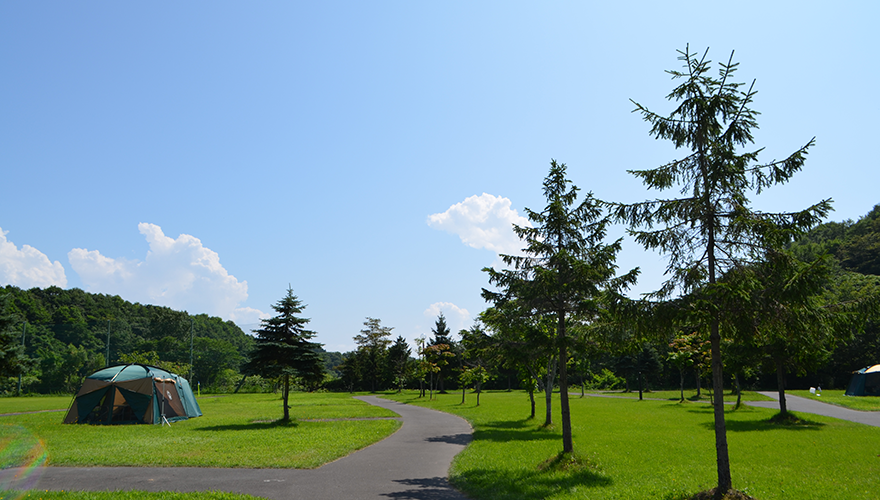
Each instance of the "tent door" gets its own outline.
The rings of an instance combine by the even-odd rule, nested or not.
[[[133,410],[126,400],[122,392],[116,386],[110,386],[101,398],[99,402],[95,405],[86,417],[85,422],[93,424],[118,424],[139,422]]]
[[[179,418],[180,417],[186,418],[187,416],[180,397],[175,382],[157,379],[156,378],[155,385],[159,414],[167,419]]]

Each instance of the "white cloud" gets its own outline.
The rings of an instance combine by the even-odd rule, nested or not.
[[[497,253],[513,255],[520,254],[524,244],[513,231],[512,224],[524,227],[531,227],[530,221],[526,217],[520,216],[516,210],[511,208],[511,199],[484,193],[479,196],[474,195],[452,206],[446,212],[430,215],[427,222],[430,227],[458,235],[463,243],[474,248],[484,248]]]
[[[230,319],[244,329],[244,325],[255,325],[252,329],[260,328],[260,320],[270,318],[269,314],[257,309],[249,307],[240,307],[233,310],[229,319]]]
[[[187,311],[193,314],[205,313],[241,323],[257,322],[265,315],[261,311],[247,307],[239,307],[248,297],[246,281],[240,281],[226,271],[221,264],[217,253],[204,246],[200,240],[194,236],[183,234],[174,239],[165,235],[158,225],[142,223],[137,226],[148,242],[149,248],[144,261],[108,258],[98,251],[75,248],[68,253],[70,264],[79,275],[88,291],[120,295],[126,300],[166,306]]]
[[[25,289],[37,287],[43,288],[55,285],[62,288],[66,287],[67,280],[63,266],[59,261],[51,262],[47,256],[35,248],[25,244],[19,250],[14,243],[5,239],[9,231],[4,231],[0,227],[0,284],[4,285],[9,284]]]
[[[430,305],[423,313],[426,317],[435,318],[442,312],[446,318],[450,331],[456,333],[462,329],[470,327],[471,319],[471,315],[467,309],[461,308],[454,304],[449,302],[437,302]]]

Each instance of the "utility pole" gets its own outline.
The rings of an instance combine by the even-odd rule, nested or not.
[[[27,321],[24,321],[22,328],[22,353],[24,354],[25,347],[26,329]],[[17,392],[18,396],[21,396],[22,390],[22,375],[21,370],[18,377],[18,383]]]
[[[106,348],[105,367],[109,367],[110,353],[110,340],[111,324],[111,320],[108,319],[108,324],[107,337]]]
[[[190,315],[191,325],[191,342],[190,369],[190,373],[189,380],[192,381],[193,379],[193,369],[194,371],[193,362],[193,349],[194,327],[194,320]]]

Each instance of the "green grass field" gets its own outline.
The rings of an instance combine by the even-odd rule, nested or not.
[[[73,396],[56,396],[52,396],[4,397],[0,399],[0,414],[35,411],[63,409],[68,409],[72,401]]]
[[[291,395],[291,423],[281,424],[275,422],[283,415],[279,395],[251,394],[198,399],[204,416],[175,423],[171,426],[141,425],[110,426],[66,425],[61,423],[65,413],[45,413],[0,417],[0,467],[32,463],[44,455],[47,465],[80,466],[180,466],[271,468],[313,468],[351,453],[391,434],[400,426],[399,420],[323,420],[330,419],[397,417],[391,412],[353,399],[347,394],[308,394],[296,393]],[[2,402],[11,405],[10,399],[40,400],[44,398],[8,398]]]
[[[412,394],[387,397],[461,415],[472,423],[475,430],[473,443],[455,459],[450,476],[454,484],[474,499],[581,499],[600,500],[649,499],[676,500],[712,487],[716,479],[712,407],[704,404],[594,397],[571,398],[573,432],[576,452],[584,464],[577,467],[542,470],[540,465],[561,451],[561,428],[542,428],[543,401],[538,400],[538,419],[528,421],[529,403],[524,392],[491,392],[482,394],[480,407],[475,407],[476,397],[469,393],[466,405],[460,405],[461,394],[448,394],[431,403]],[[768,423],[775,411],[746,407],[726,412],[732,473],[735,487],[761,500],[790,499],[811,500],[876,498],[880,487],[877,462],[880,452],[880,429],[813,415],[799,415],[811,423],[799,426],[780,426]],[[559,419],[558,397],[554,396],[554,418]]]
[[[823,390],[820,395],[811,394],[808,390],[792,390],[785,393],[801,397],[862,411],[880,411],[880,397],[872,396],[853,397],[844,395],[845,390]]]

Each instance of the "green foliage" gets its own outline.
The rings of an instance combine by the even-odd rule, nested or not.
[[[231,343],[225,340],[201,337],[194,341],[194,355],[192,368],[198,380],[207,386],[215,385],[221,375],[227,370],[237,371],[245,359],[237,348]]]
[[[83,346],[78,347],[71,344],[58,346],[54,351],[40,350],[40,367],[42,374],[40,378],[40,392],[47,393],[71,393],[77,391],[85,377],[105,366],[104,355],[90,352]]]
[[[587,385],[589,389],[600,390],[614,390],[622,388],[625,383],[625,379],[617,376],[612,371],[607,368],[602,368],[600,372],[591,374],[589,383]]]
[[[413,368],[411,361],[411,350],[405,338],[399,335],[389,349],[387,358],[388,362],[388,368],[392,376],[394,383],[393,385],[400,391],[405,387],[406,383],[411,375]]]
[[[442,356],[452,358],[459,351],[459,347],[452,337],[451,332],[446,323],[446,319],[443,313],[441,312],[435,322],[435,326],[431,329],[433,336],[428,345],[435,348],[432,350],[438,353],[442,352]],[[459,368],[459,363],[452,363],[447,360],[448,362],[436,364],[437,371],[434,377],[437,383],[436,386],[441,393],[445,393],[447,381],[455,382],[458,376]]]
[[[459,379],[462,390],[472,385],[477,395],[478,404],[483,385],[494,377],[497,373],[493,362],[492,343],[491,337],[485,331],[480,323],[476,322],[469,330],[461,330],[459,334],[461,338],[459,345],[459,359],[461,370]]]
[[[422,368],[429,377],[430,398],[432,398],[435,390],[435,383],[438,379],[438,375],[444,367],[450,363],[450,358],[455,357],[455,353],[451,349],[449,344],[433,344],[431,345],[424,345],[420,350],[420,354],[422,361]]]
[[[880,216],[880,204],[856,223],[851,221],[831,222],[818,226],[789,247],[790,252],[805,262],[826,255],[831,272],[830,283],[826,285],[822,299],[825,304],[834,305],[848,314],[842,318],[850,320],[842,325],[838,324],[838,331],[835,336],[829,362],[817,370],[819,379],[824,387],[841,387],[848,383],[852,371],[877,363],[880,357],[880,277],[870,269],[869,258],[858,263],[847,259],[861,243],[880,234],[877,221]],[[863,274],[870,271],[874,274]]]
[[[368,382],[370,391],[375,392],[384,388],[388,378],[387,359],[389,346],[392,342],[390,338],[393,327],[382,327],[380,319],[368,317],[364,323],[364,328],[353,338],[358,347],[356,351],[358,374]]]
[[[791,249],[800,259],[809,262],[824,254],[832,255],[844,269],[862,274],[880,275],[880,205],[875,205],[871,211],[856,222],[850,220],[842,222],[829,222],[818,226],[792,244]]]
[[[29,367],[30,361],[25,355],[22,339],[24,332],[17,329],[19,322],[11,309],[10,294],[0,294],[0,377],[19,375]]]

